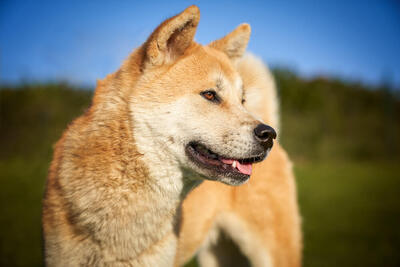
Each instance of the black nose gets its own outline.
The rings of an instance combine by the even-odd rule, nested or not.
[[[275,139],[277,135],[274,129],[271,127],[267,125],[263,124],[259,124],[254,130],[254,132],[256,139],[263,143],[268,141],[270,142],[274,139]]]

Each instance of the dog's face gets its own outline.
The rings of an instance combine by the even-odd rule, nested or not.
[[[152,67],[147,66],[138,81],[137,86],[140,90],[135,91],[132,97],[132,112],[137,114],[135,120],[140,126],[141,134],[153,140],[155,144],[159,144],[159,153],[172,160],[166,160],[166,164],[173,164],[177,162],[181,168],[189,169],[208,179],[217,180],[232,185],[238,185],[248,180],[251,173],[251,164],[263,160],[272,146],[276,134],[272,128],[262,123],[244,108],[245,95],[241,78],[233,64],[233,60],[244,51],[250,30],[248,25],[242,25],[228,36],[208,46],[204,46],[191,42],[176,59],[170,60],[177,55],[167,55],[168,64],[158,64]],[[230,41],[233,46],[229,47]]]

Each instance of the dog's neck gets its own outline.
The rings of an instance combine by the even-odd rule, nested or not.
[[[135,88],[136,78],[127,82],[123,77],[138,71],[137,65],[125,64],[124,70],[108,76],[104,81],[99,82],[90,112],[90,120],[96,125],[102,124],[103,134],[108,136],[107,130],[114,136],[112,139],[120,142],[113,142],[106,148],[115,151],[122,149],[125,153],[113,158],[112,163],[125,172],[129,182],[133,185],[129,187],[124,184],[118,189],[112,192],[126,192],[131,188],[135,188],[127,197],[128,206],[121,207],[127,213],[125,218],[120,218],[120,222],[131,221],[124,235],[117,237],[122,240],[119,244],[112,245],[116,248],[118,258],[135,257],[143,258],[142,253],[153,247],[167,244],[171,248],[176,245],[180,218],[180,206],[187,193],[198,184],[198,180],[193,180],[190,172],[184,171],[173,157],[164,151],[168,145],[168,140],[155,139],[149,131],[149,127],[141,118],[150,114],[144,110],[138,115],[139,119],[135,119],[135,113],[140,112],[140,109],[130,107],[130,101],[133,88]],[[139,245],[135,246],[133,240],[142,240]],[[112,203],[108,206],[118,207],[121,203]],[[163,249],[167,252],[175,250]],[[121,228],[127,228],[126,223]],[[167,259],[171,256],[164,255]]]
[[[136,147],[138,151],[142,155],[142,161],[148,170],[149,172],[149,183],[153,184],[162,195],[167,196],[172,206],[179,204],[193,188],[200,184],[201,180],[196,174],[191,171],[181,167],[177,159],[173,156],[168,147],[169,141],[151,137],[153,136],[151,128],[149,125],[139,119],[135,119],[133,115],[134,125],[134,129],[133,133]]]
[[[89,163],[96,165],[92,169],[99,168],[103,170],[91,174],[87,181],[96,191],[101,191],[108,197],[101,200],[103,205],[113,210],[120,210],[122,215],[116,220],[111,216],[100,217],[95,205],[89,205],[93,209],[91,217],[98,217],[99,225],[103,225],[102,232],[95,232],[105,245],[105,250],[112,250],[112,257],[123,259],[133,258],[142,261],[149,255],[145,252],[154,249],[164,251],[160,255],[167,261],[172,260],[177,242],[180,217],[180,205],[185,196],[197,182],[193,181],[189,173],[181,169],[176,160],[165,152],[165,144],[152,138],[145,124],[141,126],[140,121],[134,121],[129,106],[128,96],[124,94],[122,90],[116,92],[116,86],[111,86],[106,80],[96,90],[106,92],[101,98],[109,98],[108,101],[98,100],[96,95],[91,108],[85,117],[87,128],[82,128],[76,135],[82,147],[88,148],[80,150],[84,155],[89,154],[97,158]],[[91,197],[86,192],[78,193],[76,188],[69,189],[82,197]],[[118,233],[109,233],[109,227],[119,229]],[[71,187],[68,176],[63,185]],[[88,207],[84,205],[81,209],[86,211]],[[89,147],[96,149],[88,152]],[[88,203],[99,201],[95,199]]]

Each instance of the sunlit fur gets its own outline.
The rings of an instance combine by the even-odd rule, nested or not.
[[[244,23],[225,37],[207,46],[196,44],[193,39],[200,17],[198,7],[192,6],[181,13],[163,22],[151,35],[145,43],[131,54],[118,71],[98,82],[91,106],[86,113],[71,123],[55,146],[43,203],[43,230],[46,265],[51,266],[173,266],[181,221],[180,205],[187,192],[204,178],[211,178],[209,171],[195,165],[187,157],[184,150],[188,141],[200,141],[217,153],[230,158],[250,157],[259,153],[260,147],[253,136],[253,129],[260,121],[242,105],[242,79],[235,65],[245,51],[250,33],[250,26]],[[203,98],[199,93],[212,87],[220,94],[222,101],[217,105]],[[222,175],[217,177],[220,182],[237,185],[237,181],[227,176]]]
[[[253,266],[295,267],[301,265],[301,240],[300,219],[297,204],[295,183],[292,170],[292,166],[285,152],[279,143],[275,143],[269,155],[265,161],[254,165],[253,173],[248,183],[239,187],[230,187],[222,184],[209,181],[204,182],[190,193],[183,203],[182,222],[178,248],[175,265],[180,267],[197,253],[200,265],[205,267],[224,266],[234,266],[235,259],[239,255],[229,254],[230,262],[224,264],[225,258],[220,255],[221,247],[215,250],[221,231],[229,236]],[[237,62],[236,66],[242,78],[245,98],[245,107],[251,112],[279,131],[278,112],[278,103],[276,97],[276,89],[272,76],[263,62],[250,54]]]

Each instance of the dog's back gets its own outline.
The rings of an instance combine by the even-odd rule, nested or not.
[[[205,181],[190,193],[183,203],[183,218],[176,260],[176,265],[181,265],[186,262],[197,252],[200,266],[301,266],[301,241],[300,218],[298,210],[295,183],[291,163],[282,147],[277,142],[266,160],[255,165],[253,174],[248,183],[239,187],[230,187],[222,184],[209,181]],[[245,107],[277,130],[279,125],[278,103],[275,83],[271,74],[261,60],[252,55],[247,55],[236,64],[243,81],[245,93]]]

